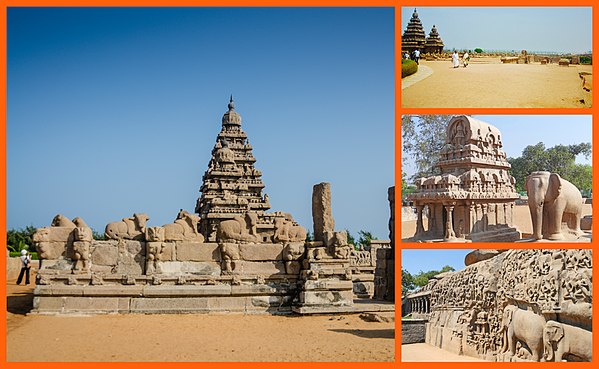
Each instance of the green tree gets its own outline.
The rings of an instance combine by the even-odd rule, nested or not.
[[[309,242],[313,241],[313,237],[312,233],[308,230],[306,235],[306,239],[305,242]]]
[[[413,277],[407,270],[403,269],[402,270],[402,277],[401,281],[402,285],[402,297],[404,297],[415,289],[414,280],[413,282]]]
[[[588,159],[592,153],[591,143],[583,143],[575,145],[557,145],[548,149],[546,148],[544,143],[540,142],[535,145],[529,145],[523,150],[521,158],[507,158],[512,166],[511,172],[516,180],[516,188],[518,192],[525,191],[525,181],[527,176],[532,172],[541,170],[558,173],[563,178],[573,183],[581,190],[591,190],[592,169],[590,165],[575,164],[576,156],[582,154]]]
[[[473,50],[477,53],[483,53],[483,50],[480,48],[476,48]]]
[[[409,157],[414,165],[416,172],[409,180],[412,181],[420,177],[425,177],[440,173],[438,168],[435,167],[440,151],[445,144],[446,132],[446,128],[451,116],[447,115],[404,115],[402,118],[402,166],[405,166]]]
[[[425,272],[421,271],[413,276],[413,281],[414,285],[418,287],[422,287],[426,285],[429,281],[432,278],[438,274],[445,272],[451,271],[455,271],[456,270],[452,267],[446,264],[440,271],[434,270],[429,271]]]
[[[100,233],[93,229],[92,230],[92,236],[94,240],[105,240],[107,239],[105,234],[104,233]]]
[[[372,233],[368,231],[361,230],[359,231],[358,232],[358,238],[356,246],[360,245],[365,246],[370,246],[372,240],[377,240],[378,238],[372,235]]]
[[[12,251],[19,251],[23,249],[33,251],[33,244],[32,237],[37,229],[32,226],[28,226],[24,229],[11,229],[7,231],[7,248]]]
[[[347,236],[347,240],[348,244],[350,244],[356,246],[356,243],[354,238],[350,233],[350,231],[346,229]]]

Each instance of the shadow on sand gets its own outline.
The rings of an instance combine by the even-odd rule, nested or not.
[[[33,307],[33,290],[28,292],[21,292],[15,293],[7,297],[7,311],[13,314],[25,315],[31,311]]]
[[[378,338],[395,339],[395,329],[370,329],[366,330],[358,329],[331,329],[331,331],[341,333],[345,333],[352,334],[359,337],[364,338]]]

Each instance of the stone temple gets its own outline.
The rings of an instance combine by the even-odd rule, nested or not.
[[[150,216],[141,212],[108,224],[105,231],[106,240],[92,239],[92,231],[81,217],[70,219],[60,214],[55,217],[49,227],[38,228],[33,238],[40,260],[40,267],[34,292],[34,313],[46,314],[71,313],[198,313],[226,312],[283,314],[294,312],[302,314],[379,311],[393,311],[393,243],[389,241],[373,241],[367,248],[358,250],[347,241],[347,232],[334,230],[330,183],[318,183],[313,187],[312,206],[314,241],[306,241],[306,229],[297,223],[289,212],[268,212],[270,205],[249,141],[241,126],[242,121],[231,98],[212,152],[195,208],[197,215],[181,209],[172,223],[161,226],[148,226]],[[388,195],[393,210],[393,192],[392,188]]]
[[[446,142],[440,153],[439,159],[436,165],[440,173],[426,178],[421,178],[416,181],[417,190],[408,196],[417,209],[417,228],[413,240],[431,241],[435,240],[456,241],[499,241],[510,242],[520,239],[520,233],[513,223],[513,209],[516,201],[519,197],[515,190],[515,179],[507,172],[511,167],[502,148],[501,132],[496,127],[468,116],[455,116],[448,124],[446,134]],[[423,213],[428,214],[428,226],[424,228]]]
[[[402,36],[402,51],[411,53],[416,50],[419,50],[424,53],[442,53],[444,45],[434,24],[427,38],[422,24],[416,9],[415,8],[412,16]]]

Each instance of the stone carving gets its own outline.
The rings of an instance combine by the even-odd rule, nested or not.
[[[220,243],[221,257],[223,261],[224,265],[224,271],[222,272],[228,273],[232,273],[235,268],[235,261],[236,261],[241,259],[238,245],[234,243]]]
[[[85,250],[88,245],[78,243],[76,249],[73,243],[76,241],[81,242],[91,242],[92,238],[92,232],[83,219],[79,217],[74,218],[73,221],[58,213],[53,219],[50,227],[46,227],[38,228],[31,238],[33,242],[40,259],[53,260],[65,257],[69,258],[73,257],[77,260],[82,257],[81,251],[86,254]]]
[[[146,224],[149,218],[146,214],[140,213],[135,213],[131,218],[123,218],[121,221],[109,223],[106,227],[105,232],[106,237],[110,239],[119,239],[142,240],[145,238]]]
[[[291,242],[287,243],[283,249],[282,257],[285,262],[285,268],[287,274],[299,274],[300,270],[299,263],[295,262],[303,256],[305,249],[303,242]]]
[[[545,325],[545,321],[543,317],[536,314],[530,311],[522,310],[513,305],[509,305],[504,308],[501,332],[505,334],[503,352],[509,351],[512,356],[516,355],[516,342],[524,342],[531,351],[533,361],[545,361],[543,357],[543,329]]]
[[[164,225],[164,241],[183,241],[204,242],[203,234],[199,233],[198,224],[201,218],[195,214],[191,214],[181,208],[174,223]]]
[[[312,203],[312,210],[314,233],[314,241],[325,241],[325,233],[334,231],[334,220],[332,215],[330,183],[324,182],[313,186]]]
[[[496,241],[514,241],[520,238],[520,232],[512,225],[514,201],[520,197],[515,189],[515,179],[507,172],[511,167],[502,148],[503,144],[500,131],[494,126],[468,116],[455,116],[449,121],[446,132],[446,145],[440,150],[439,160],[436,165],[440,169],[440,174],[416,180],[416,191],[408,196],[408,200],[413,201],[417,214],[417,226],[413,240],[451,241],[466,240],[491,242]],[[423,215],[427,213],[425,206],[428,210],[428,230],[424,228]]]
[[[526,180],[526,186],[528,197],[528,202],[531,214],[534,238],[538,240],[545,238],[551,240],[560,240],[564,239],[564,234],[562,231],[562,220],[566,221],[571,233],[577,238],[583,234],[580,228],[580,221],[582,214],[582,196],[579,190],[571,183],[563,179],[556,173],[551,173],[543,171],[531,173]]]
[[[489,259],[476,262],[460,271],[438,275],[423,290],[407,297],[416,311],[428,313],[427,342],[456,353],[483,358],[492,361],[554,361],[559,348],[563,354],[562,359],[570,361],[588,360],[586,353],[591,351],[590,340],[592,321],[592,249],[522,249],[503,252]],[[574,337],[572,343],[561,343],[558,332],[545,332],[550,321],[560,322],[564,327],[564,336]],[[550,356],[548,344],[557,353]]]
[[[90,267],[89,262],[91,256],[90,253],[90,248],[92,240],[93,240],[92,231],[89,227],[82,227],[78,226],[78,227],[74,229],[74,237],[75,241],[73,243],[73,257],[75,261],[73,268],[75,270],[80,270],[89,271]],[[85,224],[84,222],[80,221],[79,224]]]
[[[285,214],[285,218],[276,218],[274,221],[275,232],[273,238],[274,242],[298,242],[305,241],[307,234],[306,229],[295,222],[290,214]]]
[[[248,213],[243,216],[236,216],[234,219],[221,221],[218,226],[217,239],[220,242],[258,242],[257,231],[257,213]]]
[[[146,242],[146,274],[149,275],[156,273],[161,273],[162,271],[160,265],[161,258],[164,246],[162,242]],[[157,235],[156,234],[152,232],[153,235]]]
[[[545,354],[548,361],[552,361],[561,362],[565,355],[573,355],[579,361],[592,361],[592,333],[583,329],[554,321],[548,321],[544,328],[543,336],[545,347]]]
[[[60,214],[57,214],[53,219],[51,223],[51,227],[58,227],[75,228],[77,225],[75,223],[64,216]]]
[[[146,236],[145,234],[146,241],[151,242],[164,242],[165,240],[165,229],[164,227],[160,227],[154,226],[156,227],[147,227],[146,230]]]
[[[347,231],[341,231],[339,232],[332,232],[332,236],[329,241],[329,251],[333,254],[335,258],[344,259],[349,259],[351,251],[354,248],[348,244],[347,237]]]

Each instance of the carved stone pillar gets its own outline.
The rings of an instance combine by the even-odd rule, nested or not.
[[[488,204],[482,204],[482,222],[483,232],[489,231],[488,230]]]
[[[476,208],[473,202],[469,206],[469,212],[470,226],[469,224],[470,233],[476,233]]]
[[[476,232],[481,232],[483,231],[482,220],[483,216],[482,212],[482,208],[481,204],[476,204]]]
[[[506,203],[503,204],[504,210],[504,224],[508,225],[508,204]]]
[[[513,221],[513,215],[514,203],[511,203],[510,206],[508,218],[508,223],[507,223],[511,228]]]
[[[425,233],[423,225],[423,218],[422,214],[424,205],[416,205],[417,213],[417,219],[416,232],[415,237],[422,237]]]
[[[453,227],[453,212],[454,206],[450,205],[446,205],[445,208],[447,212],[447,218],[445,226],[445,239],[448,240],[455,239],[455,233]]]

